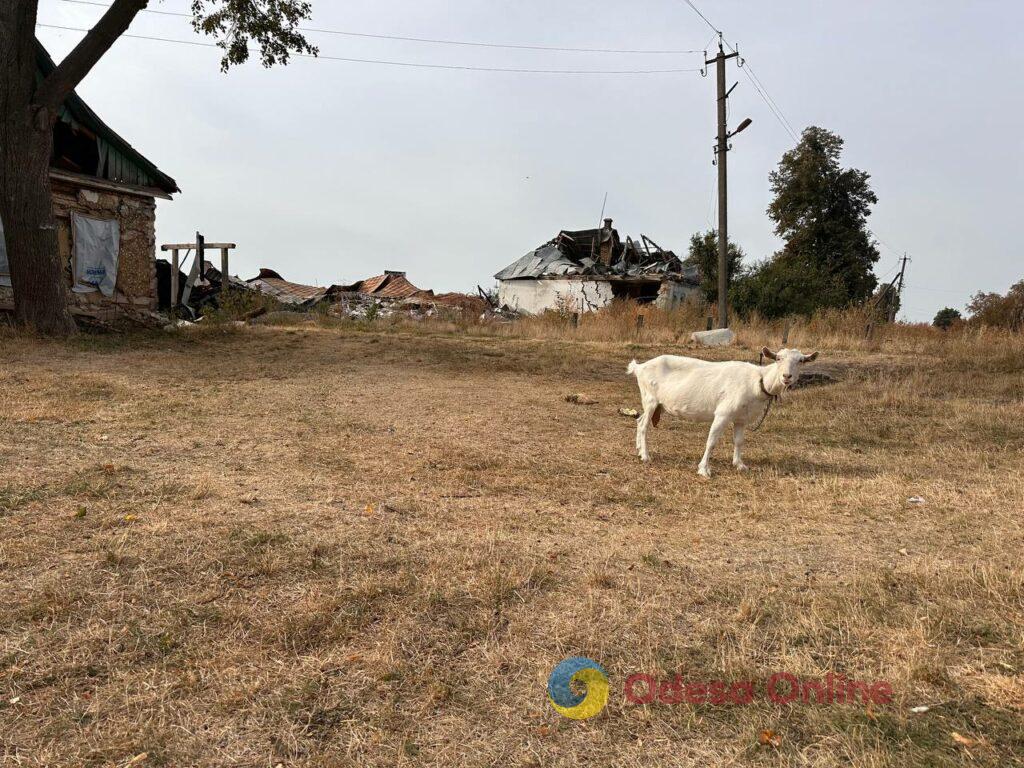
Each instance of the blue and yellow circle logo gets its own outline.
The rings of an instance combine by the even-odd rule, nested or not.
[[[552,671],[548,681],[548,695],[553,707],[561,714],[572,719],[580,720],[590,718],[600,713],[606,705],[609,697],[608,674],[597,662],[585,657],[571,657],[558,664]],[[586,694],[577,694],[573,692],[570,685],[574,680],[586,686]]]

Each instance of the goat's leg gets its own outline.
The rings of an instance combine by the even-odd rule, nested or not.
[[[648,462],[650,461],[646,443],[647,431],[653,415],[657,407],[656,403],[651,402],[644,404],[644,410],[637,420],[636,445],[636,449],[641,461]]]
[[[748,469],[747,465],[743,462],[742,455],[742,448],[744,443],[745,425],[734,424],[734,443],[733,464],[737,471],[743,472]]]
[[[722,415],[716,415],[712,424],[707,440],[706,449],[698,468],[698,474],[703,477],[708,478],[712,477],[709,465],[710,457],[715,446],[728,424],[728,419]]]

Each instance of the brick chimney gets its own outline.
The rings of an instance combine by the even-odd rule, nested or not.
[[[610,265],[613,255],[613,247],[614,243],[611,235],[613,218],[604,218],[603,227],[599,234],[600,239],[599,244],[599,260],[606,265]]]

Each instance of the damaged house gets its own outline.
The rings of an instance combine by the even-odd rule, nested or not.
[[[155,253],[155,198],[169,199],[179,190],[177,184],[112,130],[73,91],[62,106],[54,128],[54,146],[49,173],[59,252],[63,264],[75,314],[99,315],[112,314],[119,309],[156,310],[158,298]],[[0,222],[0,308],[13,308],[13,299],[7,255]],[[37,67],[41,78],[52,72],[56,64],[37,41]]]
[[[624,243],[608,218],[600,229],[562,231],[552,240],[520,258],[494,276],[499,281],[498,303],[518,311],[536,313],[551,309],[570,309],[574,311],[593,311],[606,306],[616,299],[629,299],[642,303],[652,303],[669,310],[691,297],[699,294],[700,276],[696,266],[682,262],[675,253],[661,248],[644,234],[639,242],[627,237]]]

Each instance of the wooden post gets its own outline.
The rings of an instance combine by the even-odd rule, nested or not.
[[[573,328],[578,328],[580,316],[578,312],[574,312],[571,316],[571,323]]]
[[[640,314],[636,316],[636,328],[638,335],[644,327],[644,315]]]
[[[713,329],[714,319],[712,316],[708,316],[706,322],[706,330],[710,331],[711,330]]]
[[[873,323],[869,322],[866,326],[865,333],[865,338],[869,340],[872,336],[873,327]]]
[[[171,274],[171,294],[170,307],[173,309],[178,306],[180,285],[179,284],[179,248],[172,249]]]
[[[226,293],[229,288],[229,249],[222,247],[221,249],[221,289],[222,293]]]
[[[195,258],[198,266],[197,272],[196,285],[203,285],[205,266],[205,238],[197,230],[196,235],[196,242],[195,246],[196,252]]]
[[[787,320],[785,323],[784,329],[782,337],[782,344],[784,348],[787,345],[791,326],[791,321]]]

